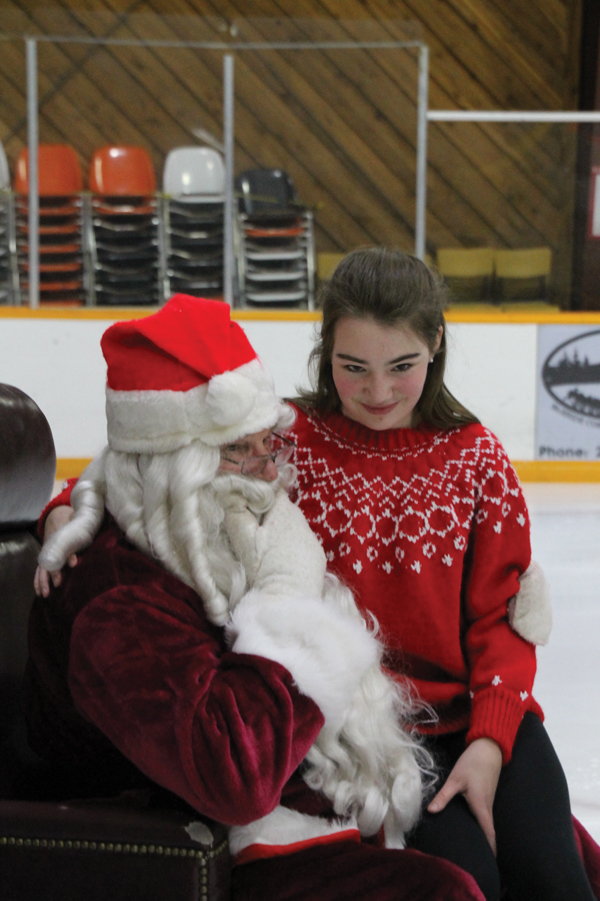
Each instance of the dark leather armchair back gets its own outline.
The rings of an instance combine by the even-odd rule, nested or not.
[[[35,523],[51,495],[56,468],[56,455],[50,427],[44,415],[31,398],[15,387],[0,384],[0,797],[11,797],[15,791],[15,784],[24,765],[33,765],[34,756],[27,746],[23,719],[20,712],[20,691],[27,655],[27,621],[34,594],[33,581],[39,547],[35,534]]]
[[[0,383],[0,897],[5,901],[149,901],[229,901],[230,863],[225,827],[202,819],[195,812],[165,799],[160,791],[127,792],[117,798],[49,802],[53,794],[43,762],[28,748],[20,701],[21,685],[27,657],[27,624],[34,595],[33,582],[39,548],[34,525],[51,494],[57,461],[49,424],[35,403],[20,390]]]
[[[35,522],[51,495],[56,469],[56,458],[54,444],[50,427],[44,415],[31,398],[17,388],[0,383],[0,526],[3,531],[12,526],[25,525]]]

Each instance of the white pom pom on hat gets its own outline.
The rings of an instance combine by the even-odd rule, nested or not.
[[[101,343],[107,366],[106,411],[109,446],[114,450],[137,453],[157,453],[173,451],[199,439],[212,446],[230,442],[249,434],[277,426],[285,429],[293,420],[293,411],[276,396],[271,375],[264,367],[240,326],[230,318],[230,309],[227,303],[179,294],[173,297],[156,313],[145,318],[114,323],[104,334]]]
[[[222,426],[229,426],[239,421],[243,421],[250,413],[255,403],[258,391],[257,387],[247,378],[233,371],[222,375],[216,375],[209,381],[206,399],[207,406],[215,424]]]

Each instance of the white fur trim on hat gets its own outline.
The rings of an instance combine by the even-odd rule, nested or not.
[[[160,390],[117,391],[106,387],[106,407],[108,442],[111,450],[135,453],[164,453],[174,451],[199,439],[214,447],[234,441],[241,437],[273,427],[286,428],[293,422],[294,412],[276,396],[272,377],[257,358],[231,371],[215,376],[208,382],[186,391]]]
[[[552,627],[552,612],[549,587],[542,569],[540,565],[533,561],[520,579],[520,590],[508,603],[508,617],[510,626],[522,637],[531,643],[538,645],[544,645],[548,643]]]

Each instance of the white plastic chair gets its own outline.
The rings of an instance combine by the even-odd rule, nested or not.
[[[225,169],[223,159],[219,152],[209,147],[192,146],[175,148],[167,154],[163,171],[163,226],[164,230],[163,287],[165,299],[175,292],[195,293],[201,292],[203,296],[223,296],[223,244]]]
[[[163,174],[163,192],[179,200],[189,199],[208,203],[213,198],[222,202],[225,188],[225,170],[222,156],[213,148],[192,146],[175,148],[168,153],[165,162]]]

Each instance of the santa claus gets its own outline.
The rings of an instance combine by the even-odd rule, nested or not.
[[[48,571],[58,571],[73,552],[91,545],[48,600],[39,598],[32,611],[28,698],[31,743],[45,756],[80,775],[105,773],[111,789],[129,787],[135,772],[170,790],[200,812],[230,826],[230,842],[247,898],[253,896],[253,876],[244,865],[284,858],[299,887],[290,897],[346,898],[338,879],[365,880],[361,898],[402,898],[402,872],[414,898],[436,896],[434,885],[445,886],[439,897],[461,899],[480,897],[470,878],[442,860],[422,865],[422,855],[361,845],[361,838],[381,834],[387,848],[403,848],[405,834],[416,822],[431,773],[430,760],[404,725],[415,711],[403,686],[382,674],[380,643],[355,607],[351,593],[328,573],[321,546],[286,493],[295,476],[283,432],[291,423],[294,413],[275,396],[272,380],[225,304],[178,295],[152,317],[114,324],[101,339],[107,366],[108,447],[88,466],[73,492],[74,518],[45,545],[39,563]]]

